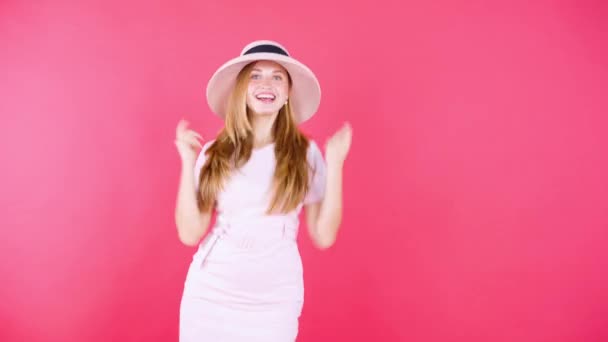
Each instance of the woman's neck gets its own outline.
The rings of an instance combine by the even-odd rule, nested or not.
[[[252,121],[253,134],[254,136],[253,147],[257,148],[265,146],[273,142],[273,135],[272,131],[276,115],[267,115],[261,116],[255,115]]]

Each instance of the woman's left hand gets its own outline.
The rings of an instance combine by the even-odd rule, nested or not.
[[[352,129],[349,123],[345,123],[334,135],[330,137],[326,144],[326,160],[329,165],[329,163],[341,166],[346,158],[350,149],[352,138]]]

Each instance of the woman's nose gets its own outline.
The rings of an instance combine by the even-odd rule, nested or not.
[[[262,85],[270,85],[272,80],[272,78],[270,77],[263,77],[262,81]]]

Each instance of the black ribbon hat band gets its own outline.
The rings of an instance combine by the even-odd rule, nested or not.
[[[266,44],[262,44],[251,48],[243,53],[243,55],[246,55],[254,53],[274,53],[286,56],[289,56],[287,52],[281,48],[275,45]]]

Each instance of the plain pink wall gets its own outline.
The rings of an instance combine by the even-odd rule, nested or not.
[[[186,269],[194,249],[179,244],[172,217],[180,164],[173,142],[177,121],[183,116],[208,139],[220,129],[222,122],[210,114],[204,99],[204,87],[213,70],[253,39],[277,39],[318,74],[324,92],[320,112],[302,128],[321,143],[347,119],[354,127],[353,148],[345,167],[345,218],[337,246],[326,252],[314,250],[305,234],[299,235],[305,268],[306,298],[299,341],[521,341],[606,341],[608,337],[608,179],[608,40],[607,7],[604,1],[571,1],[535,3],[468,1],[348,1],[340,5],[327,1],[96,1],[4,1],[0,3],[0,157],[0,341],[177,341],[179,301]]]

